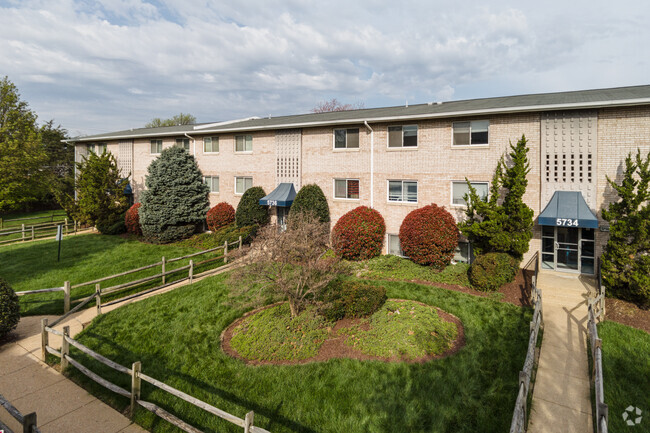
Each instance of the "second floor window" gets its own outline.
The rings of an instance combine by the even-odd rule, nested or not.
[[[489,121],[485,120],[481,121],[453,122],[452,126],[453,132],[453,146],[459,146],[488,145],[488,139]]]
[[[160,154],[162,151],[162,140],[158,139],[154,140],[151,140],[150,143],[151,147],[150,148],[151,154]]]
[[[469,189],[465,181],[458,181],[456,182],[452,182],[452,205],[459,206],[466,206],[465,195],[469,193]],[[484,199],[488,196],[488,182],[471,182],[472,187],[476,189],[477,194]]]
[[[418,190],[417,181],[404,181],[400,180],[394,181],[388,181],[388,200],[391,202],[400,202],[417,203],[418,199]]]
[[[188,138],[184,138],[180,139],[176,139],[176,145],[180,147],[182,147],[187,151],[189,152],[190,148],[190,143]]]
[[[235,137],[235,152],[252,152],[253,148],[252,139],[252,135],[240,135]]]
[[[334,129],[334,149],[359,149],[359,128],[353,128],[351,129]]]
[[[418,125],[405,125],[403,126],[394,126],[388,127],[388,147],[392,148],[407,147],[417,147],[418,143],[417,141]]]
[[[101,143],[95,144],[97,143],[92,143],[88,145],[88,152],[93,153],[100,155],[106,152],[107,148],[107,144],[105,143]]]
[[[204,137],[203,139],[204,149],[204,153],[218,153],[219,151],[219,141],[218,137]]]
[[[359,179],[335,179],[335,187],[334,196],[335,198],[350,199],[359,199]]]

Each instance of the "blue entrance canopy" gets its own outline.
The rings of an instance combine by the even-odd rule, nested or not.
[[[260,198],[259,205],[264,205],[282,207],[290,207],[294,200],[296,193],[293,183],[281,183],[269,194],[261,199]]]
[[[556,191],[547,205],[538,217],[538,224],[545,226],[561,226],[591,228],[598,228],[598,219],[590,209],[586,203],[581,193],[577,191]]]

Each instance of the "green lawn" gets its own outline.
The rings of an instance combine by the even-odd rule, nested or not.
[[[63,238],[61,249],[61,260],[57,263],[57,242],[53,240],[46,240],[0,247],[0,276],[8,282],[15,291],[21,291],[61,287],[66,279],[73,285],[108,276],[157,262],[164,256],[168,259],[200,251],[195,248],[185,245],[181,246],[176,244],[160,245],[147,244],[118,236],[111,236],[96,234],[82,234]],[[21,315],[63,314],[63,291],[21,296]],[[101,284],[104,288],[117,284],[138,279],[161,272],[159,267],[110,280]],[[72,290],[71,300],[83,298],[95,292],[93,284]],[[189,258],[168,265],[166,271],[189,264]],[[133,292],[125,291],[101,299],[103,303]],[[133,291],[140,291],[160,283],[160,279],[139,287]],[[168,277],[168,281],[187,275],[187,270]],[[195,261],[206,259],[206,255],[195,257]],[[196,272],[207,269],[197,267]],[[212,262],[211,267],[218,265]]]
[[[650,432],[650,333],[611,321],[606,321],[598,324],[598,335],[602,339],[603,361],[603,375],[605,398],[605,402],[609,407],[609,431],[616,432],[628,431],[637,433]],[[642,421],[639,425],[629,426],[624,422],[622,414],[629,405],[642,409]]]
[[[255,424],[273,432],[499,432],[508,431],[518,389],[518,373],[523,364],[527,347],[532,310],[456,292],[404,282],[377,282],[386,288],[388,297],[412,299],[436,306],[459,317],[465,325],[466,346],[453,356],[421,364],[395,363],[341,359],[295,366],[249,366],[224,354],[220,348],[220,333],[234,320],[244,314],[248,300],[230,298],[226,277],[221,275],[124,307],[97,318],[77,337],[82,343],[125,366],[141,360],[143,372],[239,417],[251,410],[255,410]],[[242,430],[148,385],[143,383],[142,399],[158,404],[204,432]],[[130,378],[93,361],[73,348],[72,356],[122,387],[130,390]],[[122,411],[129,402],[87,379],[73,369],[68,370],[75,379],[83,382],[87,388]],[[153,432],[170,432],[178,430],[140,407],[136,415],[137,422]]]
[[[21,228],[21,224],[28,226],[55,221],[62,221],[66,218],[66,214],[64,210],[45,210],[47,211],[27,212],[4,214],[0,214],[0,218],[3,220],[2,229],[13,227]],[[39,219],[33,219],[17,221],[10,221],[15,219],[32,218],[37,217]]]

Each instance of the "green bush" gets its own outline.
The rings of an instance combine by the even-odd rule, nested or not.
[[[106,221],[98,222],[96,226],[97,230],[102,234],[107,235],[116,235],[126,233],[127,229],[125,221],[125,214],[115,217],[118,219],[114,221],[112,219]]]
[[[473,287],[479,290],[486,291],[493,291],[499,289],[502,285],[513,281],[519,269],[519,261],[515,258],[506,253],[487,253],[476,257],[469,269],[468,274],[469,280]]]
[[[378,286],[374,286],[370,283],[359,281],[351,281],[335,280],[327,289],[323,297],[323,306],[321,307],[320,314],[330,321],[335,321],[344,318],[352,318],[368,316],[378,310],[385,302],[387,298],[385,288]]]
[[[241,228],[242,227],[254,225],[262,226],[268,224],[270,217],[267,206],[260,205],[259,202],[266,194],[262,187],[256,186],[258,187],[252,187],[245,191],[238,204],[235,216],[236,225]]]
[[[327,200],[321,188],[315,184],[309,184],[302,187],[297,194],[291,206],[289,216],[290,218],[296,214],[308,211],[314,213],[322,223],[330,223],[330,214]]]
[[[11,330],[15,329],[20,319],[20,312],[18,297],[7,282],[0,278],[0,339],[10,332]]]
[[[223,246],[226,241],[230,244],[239,240],[241,235],[243,244],[249,244],[257,231],[258,226],[248,226],[240,228],[234,223],[232,223],[212,233],[205,233],[196,235],[187,240],[183,241],[183,245],[191,246],[202,249],[209,249]]]

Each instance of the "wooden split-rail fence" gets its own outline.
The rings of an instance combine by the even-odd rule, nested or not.
[[[23,224],[19,227],[4,229],[0,230],[0,245],[3,245],[49,238],[56,236],[59,224],[62,227],[63,235],[75,234],[79,232],[82,228],[81,224],[76,221],[69,221],[67,217],[63,220],[58,222],[50,222],[35,224],[30,226]]]
[[[95,299],[98,313],[101,313],[102,303],[102,296],[112,295],[118,292],[135,289],[139,286],[147,284],[160,278],[162,284],[104,304],[104,307],[135,298],[186,280],[192,283],[195,276],[195,268],[223,259],[224,263],[228,263],[230,250],[234,247],[241,248],[243,243],[241,235],[238,240],[230,243],[226,241],[222,246],[170,259],[162,257],[161,261],[141,267],[105,277],[73,285],[68,280],[60,287],[15,292],[19,296],[26,296],[35,294],[60,291],[64,293],[63,311],[64,315],[57,319],[56,323],[60,323],[71,314],[79,310]],[[160,266],[161,272],[134,280],[105,287],[101,287],[106,281],[155,268]],[[71,309],[71,295],[73,290],[94,285],[95,293],[83,299],[74,301],[80,303]],[[167,265],[190,258],[189,265],[167,270]],[[218,251],[222,249],[222,254],[196,262],[192,258]],[[170,276],[185,271],[187,272],[187,276],[170,280]]]
[[[22,432],[15,432],[6,425],[0,421],[0,430],[4,433],[41,433],[37,426],[37,416],[35,412],[24,415],[7,400],[4,396],[0,394],[0,406],[3,406],[8,413],[22,426]]]
[[[594,385],[595,395],[595,405],[596,433],[607,433],[608,429],[608,406],[604,401],[604,388],[602,358],[602,340],[598,337],[597,322],[603,320],[605,316],[605,288],[602,284],[602,280],[600,270],[600,259],[598,265],[598,292],[596,297],[588,299],[588,322],[587,324],[592,360],[591,378]]]
[[[250,411],[242,418],[233,415],[143,373],[141,361],[134,362],[130,368],[121,365],[101,355],[70,337],[69,326],[63,327],[63,333],[52,328],[47,319],[42,319],[41,327],[42,357],[44,361],[48,353],[61,359],[61,371],[64,371],[70,365],[92,380],[115,393],[130,399],[130,415],[133,419],[136,408],[140,406],[188,433],[202,433],[200,430],[153,403],[143,400],[141,395],[143,381],[209,413],[238,426],[243,429],[244,433],[270,433],[266,430],[254,425],[254,412]],[[127,390],[103,378],[70,356],[70,345],[106,366],[131,377],[131,389]],[[49,333],[61,337],[61,351],[55,349],[49,345]]]
[[[537,343],[540,327],[543,327],[542,296],[541,290],[537,286],[537,282],[539,266],[539,255],[537,252],[531,260],[534,267],[534,273],[532,277],[531,298],[531,302],[534,307],[534,311],[532,319],[530,323],[530,334],[527,352],[523,368],[519,374],[519,389],[510,429],[510,433],[522,433],[526,431],[527,419],[527,405],[529,396],[531,393],[530,385],[536,356]]]

